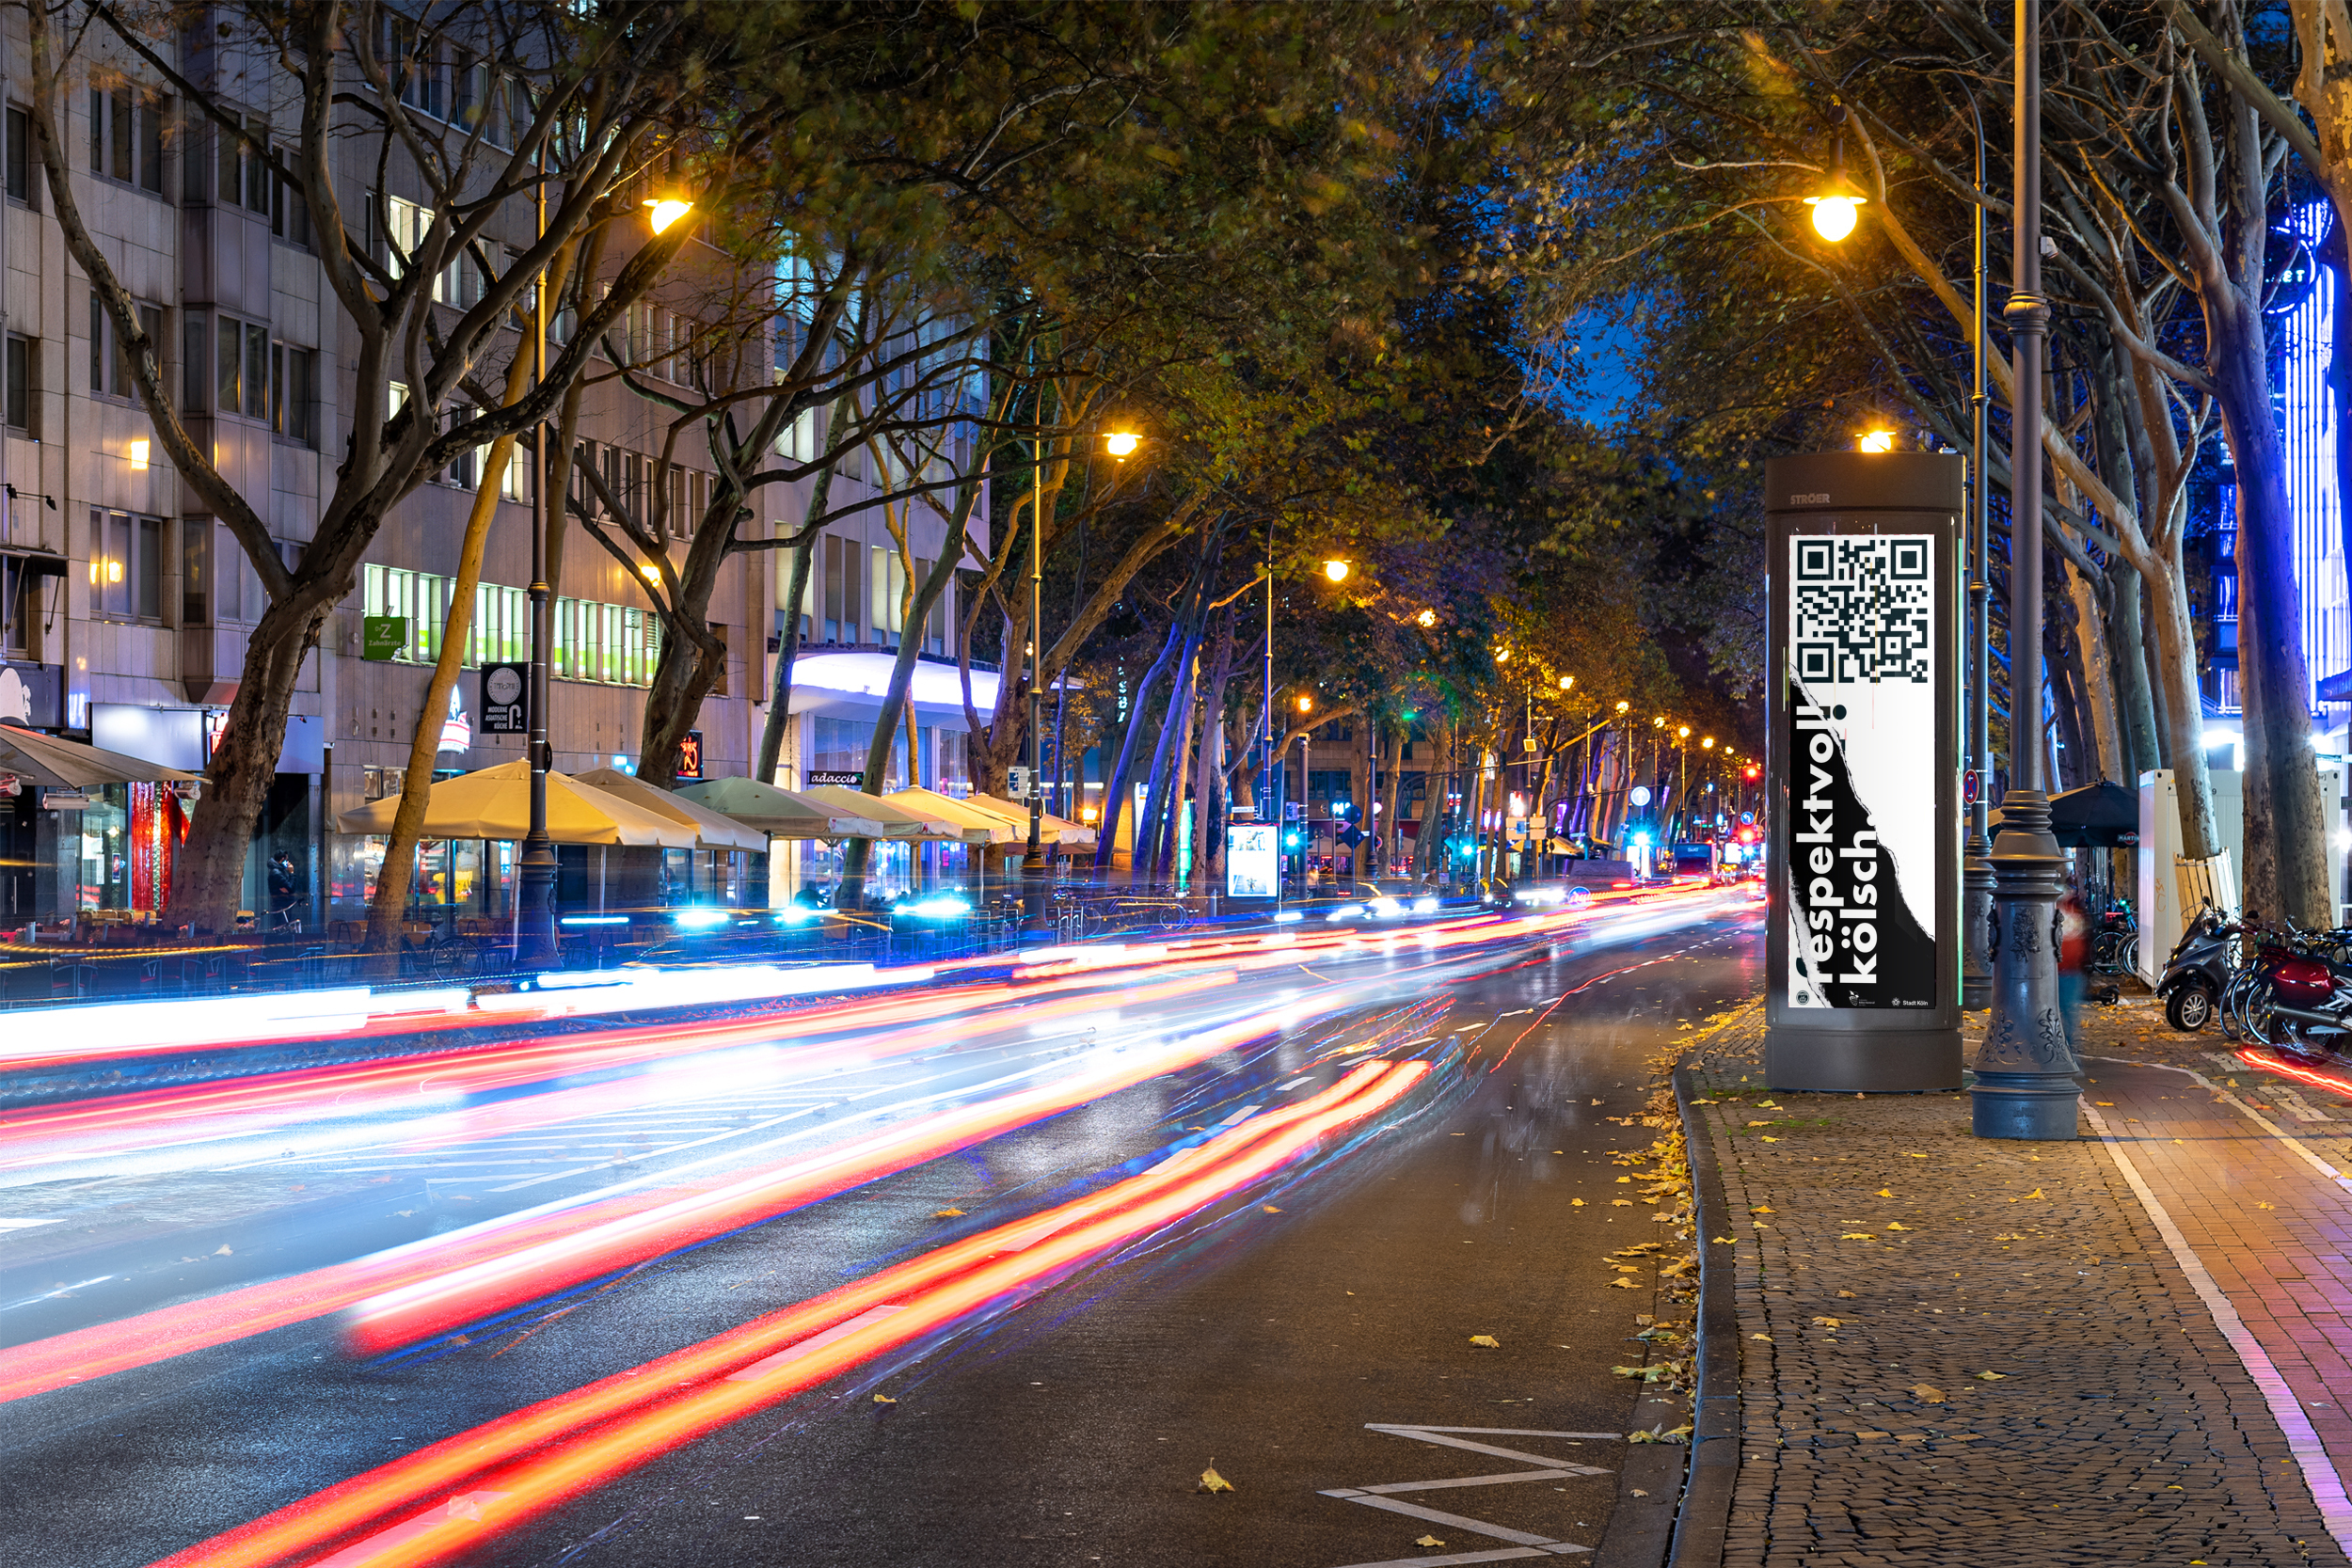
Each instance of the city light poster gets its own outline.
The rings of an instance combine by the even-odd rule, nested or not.
[[[1789,929],[1788,1003],[1791,1008],[1932,1008],[1940,1001],[1935,937],[1937,705],[1935,538],[1928,534],[1804,534],[1791,537],[1791,610],[1782,745],[1787,748],[1787,859]]]

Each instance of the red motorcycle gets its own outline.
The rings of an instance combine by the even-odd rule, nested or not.
[[[2284,932],[2265,931],[2246,981],[2249,989],[2243,1010],[2249,1036],[2258,1043],[2309,1058],[2335,1057],[2352,1051],[2352,968],[2346,968],[2347,949],[2352,947],[2352,930],[2305,934],[2289,927]]]

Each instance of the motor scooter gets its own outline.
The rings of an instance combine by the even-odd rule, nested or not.
[[[2166,1020],[2171,1027],[2184,1032],[2200,1032],[2214,1017],[2218,1003],[2235,971],[2235,950],[2242,927],[2207,904],[2188,925],[2169,956],[2155,990],[2165,1002]]]

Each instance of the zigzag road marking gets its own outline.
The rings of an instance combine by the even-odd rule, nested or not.
[[[1445,1480],[1399,1482],[1324,1490],[1320,1495],[1359,1503],[1515,1544],[1501,1549],[1354,1564],[1348,1568],[1402,1568],[1403,1564],[1430,1565],[1467,1564],[1585,1553],[1592,1548],[1398,1500],[1395,1494],[1595,1476],[1610,1473],[1606,1468],[1585,1465],[1473,1441],[1462,1435],[1539,1437],[1599,1441],[1621,1441],[1621,1433],[1367,1423],[1367,1429],[1419,1441],[1540,1465],[1540,1469]]]

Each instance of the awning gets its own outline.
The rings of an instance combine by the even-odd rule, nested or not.
[[[615,796],[646,812],[673,818],[696,832],[699,848],[717,850],[768,851],[770,836],[672,791],[664,791],[638,777],[606,767],[574,776],[578,781]]]
[[[559,844],[653,847],[688,849],[698,846],[697,830],[671,817],[647,812],[620,797],[551,770],[547,775],[547,818],[550,839]],[[530,771],[528,759],[517,759],[431,784],[422,835],[427,838],[521,841],[529,827]],[[389,834],[401,799],[393,795],[340,815],[337,827],[348,834]]]
[[[834,840],[882,835],[882,824],[869,816],[845,811],[798,792],[785,790],[750,778],[733,777],[702,782],[677,790],[676,795],[771,837],[797,840]]]
[[[8,725],[0,725],[0,771],[42,786],[78,789],[110,784],[194,781],[201,776],[101,748]]]

